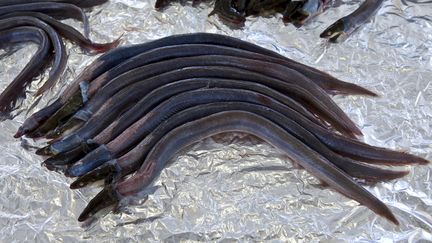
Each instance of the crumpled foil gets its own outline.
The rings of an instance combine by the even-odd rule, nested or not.
[[[118,214],[110,214],[89,226],[83,228],[76,219],[89,201],[102,188],[94,187],[78,190],[69,190],[71,179],[40,166],[43,159],[35,155],[33,146],[42,146],[44,141],[21,140],[11,137],[26,117],[54,99],[67,84],[96,57],[84,55],[79,48],[68,43],[69,51],[68,69],[58,86],[43,97],[35,107],[31,106],[38,83],[33,84],[17,118],[0,123],[1,130],[0,137],[0,242],[7,242],[124,242],[233,241],[312,242],[423,242],[432,240],[432,166],[413,166],[409,175],[400,179],[366,188],[389,206],[401,223],[400,227],[394,226],[365,207],[329,189],[322,188],[312,176],[294,166],[282,152],[253,137],[242,134],[221,135],[200,142],[182,152],[154,183],[154,192],[145,203],[138,201]],[[362,1],[336,1],[334,6],[302,28],[283,26],[280,14],[269,18],[249,17],[243,30],[231,30],[215,16],[207,18],[213,3],[203,3],[196,7],[175,3],[160,13],[153,9],[154,0],[113,0],[88,12],[92,30],[91,37],[97,41],[111,41],[123,34],[123,44],[140,43],[174,34],[194,32],[211,32],[225,34],[243,39],[276,51],[288,57],[323,70],[341,79],[364,86],[380,94],[380,98],[358,97],[335,97],[336,101],[362,129],[366,143],[398,150],[405,150],[432,160],[432,5],[429,1],[391,0],[385,2],[375,18],[342,44],[330,45],[317,37],[325,28],[339,18],[354,10]],[[36,45],[26,45],[0,62],[1,88],[5,87],[27,62],[36,49]],[[77,21],[65,20],[76,27],[83,28]]]

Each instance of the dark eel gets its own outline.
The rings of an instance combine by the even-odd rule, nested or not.
[[[67,18],[72,18],[78,20],[82,22],[84,27],[84,36],[88,37],[90,32],[89,28],[88,19],[82,9],[72,4],[65,3],[47,2],[37,2],[33,3],[18,4],[5,6],[0,6],[0,16],[3,15],[12,13],[17,12],[38,12],[46,14],[56,18],[62,19]]]
[[[326,107],[330,116],[337,119],[326,119],[340,131],[348,136],[361,135],[361,131],[357,127],[350,119],[321,88],[296,71],[277,64],[262,61],[223,55],[204,55],[200,56],[188,57],[174,59],[151,64],[134,69],[123,74],[112,80],[100,90],[97,93],[90,101],[85,104],[83,108],[72,117],[60,130],[68,129],[75,126],[83,123],[114,95],[122,89],[132,84],[158,74],[191,66],[197,66],[206,65],[211,66],[216,65],[240,68],[260,73],[273,78],[305,88],[310,95],[295,94],[294,98],[302,103],[312,107],[317,115],[321,115],[323,106],[319,107],[313,106],[314,104],[310,102],[312,98],[318,99],[320,103]],[[290,95],[294,94],[291,91]]]
[[[117,47],[120,42],[120,38],[110,43],[94,43],[88,38],[84,36],[78,31],[72,27],[63,23],[48,15],[36,12],[15,12],[17,13],[12,13],[0,16],[0,18],[5,18],[23,16],[28,16],[37,18],[46,23],[52,27],[63,37],[75,43],[85,50],[86,52],[90,53],[94,52],[95,53],[102,53]]]
[[[0,6],[4,6],[22,4],[45,2],[56,3],[66,3],[75,5],[82,8],[88,8],[103,4],[107,2],[109,0],[1,0],[0,2]]]
[[[126,197],[135,196],[147,187],[157,178],[160,173],[180,150],[196,142],[213,135],[229,132],[242,132],[254,135],[283,151],[295,162],[325,184],[347,197],[353,199],[397,225],[398,221],[388,207],[371,193],[359,185],[345,173],[333,164],[280,127],[267,119],[249,112],[237,111],[228,111],[215,114],[183,125],[174,129],[164,136],[151,150],[139,170],[131,177],[118,183],[107,186],[91,200],[79,217],[78,221],[85,221],[102,209],[113,206]]]
[[[24,88],[31,82],[33,78],[39,74],[44,66],[49,62],[50,58],[51,44],[45,32],[41,29],[33,27],[16,27],[0,31],[0,48],[3,48],[8,45],[24,42],[34,42],[40,46],[29,62],[0,95],[0,118],[9,118],[10,113],[13,109],[17,100],[26,94]]]
[[[360,6],[360,7],[350,14],[338,20],[321,33],[319,37],[329,39],[330,42],[342,42],[348,38],[353,32],[370,19],[378,10],[382,4],[384,0],[365,0]]]
[[[43,29],[47,34],[53,46],[55,58],[53,64],[49,74],[49,78],[45,82],[38,90],[36,93],[37,96],[40,95],[53,86],[60,77],[65,69],[67,62],[67,56],[64,43],[61,38],[53,28],[44,22],[37,18],[25,16],[18,17],[13,17],[5,19],[0,19],[0,30],[20,26],[34,26]]]
[[[283,59],[290,62],[294,68],[314,80],[323,80],[323,82],[334,83],[334,93],[349,94],[358,94],[373,95],[375,94],[359,86],[352,84],[349,90],[341,91],[336,88],[339,86],[347,86],[349,83],[341,81],[323,72],[316,69],[294,61],[283,56],[275,52],[268,50],[257,45],[240,40],[232,37],[208,33],[195,33],[191,34],[176,35],[163,38],[143,44],[117,48],[106,53],[97,59],[80,74],[55,102],[30,116],[18,130],[14,137],[19,137],[25,134],[32,132],[44,123],[50,117],[56,113],[70,98],[79,93],[80,83],[83,81],[90,82],[107,71],[124,61],[143,52],[160,47],[169,45],[188,44],[212,44],[237,48],[270,56]],[[58,125],[55,123],[53,128]]]
[[[168,118],[173,111],[178,111],[187,107],[210,102],[214,102],[234,99],[239,99],[255,103],[263,102],[271,107],[270,103],[276,105],[281,103],[295,110],[302,116],[311,120],[315,118],[293,100],[263,85],[248,81],[224,79],[212,78],[193,78],[193,79],[177,81],[166,85],[154,91],[140,100],[140,96],[135,100],[130,103],[137,104],[122,116],[123,119],[114,123],[114,127],[110,126],[109,113],[101,113],[94,117],[92,122],[87,123],[85,129],[81,129],[77,132],[73,133],[68,139],[51,145],[51,150],[61,149],[67,151],[84,143],[87,139],[91,138],[105,127],[109,126],[105,132],[97,137],[90,143],[96,143],[100,145],[110,140],[106,138],[107,135],[114,140],[109,143],[107,147],[111,154],[119,155],[125,152],[139,142],[138,140],[146,137],[141,133],[148,133],[150,127]],[[125,102],[122,98],[106,104],[107,110],[113,114],[118,113],[115,111],[125,107]],[[92,161],[94,156],[88,155],[81,161]],[[141,89],[138,87],[134,87],[129,91],[125,91],[124,94],[130,94],[134,90]],[[143,127],[140,132],[129,132],[138,127]],[[127,136],[131,134],[134,134],[134,139]],[[169,99],[159,105],[157,105],[165,99]],[[128,115],[131,115],[133,119],[126,121],[127,118],[132,118]],[[153,118],[157,122],[149,122]],[[77,176],[71,172],[70,176]],[[195,89],[203,89],[194,92]]]
[[[72,189],[83,187],[91,182],[105,178],[109,176],[106,172],[116,174],[120,177],[125,176],[137,170],[151,148],[167,133],[176,127],[188,122],[202,118],[210,115],[216,113],[229,110],[241,110],[250,112],[264,117],[279,125],[314,150],[325,157],[331,162],[346,172],[351,176],[364,179],[368,182],[375,182],[393,179],[405,176],[409,171],[397,171],[387,170],[365,164],[337,154],[328,148],[311,133],[284,114],[271,109],[272,105],[262,103],[258,104],[242,102],[217,102],[198,105],[187,108],[160,123],[156,128],[148,126],[149,122],[146,118],[142,118],[142,123],[138,122],[120,136],[106,145],[103,145],[88,155],[85,159],[81,160],[82,164],[77,164],[67,170],[69,174],[75,176],[83,176],[70,185]],[[138,140],[137,145],[127,153],[124,153],[124,142],[130,142],[130,134],[136,134],[147,125],[141,139],[134,135],[133,138]],[[88,171],[96,168],[97,165],[106,164],[108,164],[91,172]],[[83,174],[88,172],[88,176]]]

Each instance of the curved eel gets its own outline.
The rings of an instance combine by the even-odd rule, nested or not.
[[[82,8],[88,8],[103,4],[107,2],[109,0],[3,0],[1,1],[0,2],[0,6],[6,6],[11,5],[24,4],[40,2],[61,3],[66,3],[75,5]]]
[[[112,49],[118,46],[121,40],[120,38],[110,43],[94,43],[88,38],[84,36],[78,31],[72,27],[63,23],[48,15],[42,13],[34,12],[15,12],[17,13],[12,13],[0,16],[0,18],[5,18],[23,16],[28,16],[37,18],[43,21],[55,29],[60,35],[69,40],[75,43],[85,50],[86,52],[91,53],[102,53]]]
[[[229,132],[242,132],[254,135],[283,151],[293,160],[318,179],[340,193],[349,198],[353,199],[397,225],[398,221],[386,205],[364,188],[360,186],[341,170],[318,153],[306,146],[300,141],[277,125],[265,118],[248,112],[238,111],[228,111],[215,114],[183,125],[169,132],[152,148],[141,167],[132,177],[120,182],[106,187],[91,200],[79,217],[78,221],[84,221],[102,209],[115,205],[122,199],[126,197],[136,196],[153,182],[164,168],[180,150],[200,140],[217,134]]]
[[[321,33],[320,36],[321,38],[325,38],[334,43],[342,42],[347,39],[350,35],[362,25],[368,21],[378,10],[382,4],[384,0],[365,0],[360,6],[360,7],[350,14],[338,20]]]
[[[72,4],[67,3],[51,2],[33,2],[31,3],[17,4],[5,6],[0,6],[0,16],[3,15],[12,13],[17,12],[38,12],[46,14],[56,18],[62,19],[67,18],[72,18],[78,20],[82,22],[84,27],[84,36],[88,38],[90,30],[87,17],[82,9]]]
[[[2,119],[9,118],[11,112],[15,106],[16,102],[20,97],[25,96],[25,87],[31,82],[33,78],[39,74],[42,69],[50,59],[50,54],[51,44],[45,32],[41,29],[33,27],[17,27],[0,31],[0,48],[1,48],[8,44],[13,44],[23,42],[34,42],[40,46],[28,63],[23,69],[6,88],[2,92],[0,95],[0,116]]]
[[[67,56],[64,43],[61,38],[53,28],[44,22],[37,18],[25,16],[21,16],[19,17],[12,17],[5,19],[0,19],[0,30],[20,26],[34,26],[43,29],[46,33],[50,39],[53,46],[54,52],[54,62],[50,71],[49,77],[36,93],[36,96],[40,95],[53,86],[62,74],[66,67],[67,61]]]
[[[103,55],[97,59],[82,72],[63,93],[57,100],[48,106],[30,116],[18,130],[14,137],[16,138],[33,131],[43,124],[46,120],[58,111],[70,98],[79,93],[80,83],[83,81],[90,82],[102,74],[120,63],[141,53],[149,50],[168,45],[189,44],[211,44],[232,47],[282,59],[291,62],[294,68],[314,80],[322,79],[324,82],[333,83],[336,88],[341,84],[350,84],[339,80],[323,72],[287,58],[275,52],[266,49],[257,45],[240,40],[232,37],[208,33],[195,33],[193,34],[175,35],[163,38],[143,44],[117,48]],[[367,92],[364,88],[351,84],[352,88],[344,92],[347,94],[373,94],[371,91]],[[309,76],[313,74],[316,78]],[[335,90],[336,93],[341,91]],[[365,91],[361,92],[362,88]]]

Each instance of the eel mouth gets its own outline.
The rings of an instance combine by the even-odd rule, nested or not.
[[[117,197],[113,188],[111,185],[108,185],[91,200],[83,211],[78,218],[79,223],[87,220],[95,215],[100,211],[109,207],[113,207],[114,208],[117,204],[118,206],[119,201],[118,197]]]

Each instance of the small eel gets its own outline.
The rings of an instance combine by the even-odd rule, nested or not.
[[[138,102],[134,100],[132,103],[136,104],[132,109],[124,114],[121,118],[127,118],[129,114],[136,113],[137,122],[133,120],[125,125],[121,123],[124,119],[114,123],[115,127],[111,130],[105,131],[90,142],[102,145],[106,140],[105,135],[115,139],[108,143],[105,150],[116,156],[126,152],[142,139],[149,131],[161,121],[169,117],[172,111],[177,111],[195,105],[222,100],[240,99],[250,102],[263,102],[269,106],[276,106],[281,103],[291,108],[310,120],[315,119],[305,110],[301,109],[296,102],[265,86],[248,81],[210,78],[193,79],[183,80],[168,84],[158,89],[146,96]],[[111,120],[105,118],[111,115],[103,112],[102,114],[94,117],[93,121],[99,121],[100,125],[96,122],[88,123],[85,129],[81,129],[72,135],[66,140],[51,144],[51,150],[58,150],[67,147],[66,151],[83,143],[105,127],[110,125]],[[108,105],[110,111],[123,108],[125,107],[121,100]],[[95,156],[88,155],[80,161],[84,164],[88,161],[93,161]],[[70,176],[77,176],[71,168],[70,172]],[[159,105],[158,104],[165,99],[169,99]],[[129,136],[134,133],[133,139]],[[111,131],[115,132],[115,134],[109,132]],[[82,171],[80,168],[76,171]],[[134,87],[135,90],[140,88]],[[95,127],[99,127],[98,131]]]
[[[5,19],[0,19],[0,30],[5,29],[11,28],[19,26],[34,26],[43,29],[47,34],[53,46],[55,58],[53,64],[49,74],[49,78],[45,82],[38,90],[36,93],[36,96],[43,94],[47,90],[53,87],[64,71],[66,67],[67,61],[67,56],[64,43],[61,38],[58,34],[51,26],[37,18],[26,16],[21,16],[19,17],[13,17]]]
[[[82,8],[88,8],[103,4],[104,3],[108,2],[108,0],[4,0],[0,1],[0,6],[4,6],[20,4],[24,4],[40,2],[61,3],[63,3],[72,4]]]
[[[106,53],[98,58],[81,73],[66,89],[60,97],[50,105],[35,113],[26,120],[13,137],[17,138],[34,131],[40,126],[49,118],[54,115],[69,99],[79,94],[80,84],[82,81],[90,82],[96,78],[122,62],[139,54],[149,50],[164,46],[183,44],[211,44],[237,48],[265,55],[283,59],[292,63],[292,67],[304,74],[316,75],[316,78],[308,76],[314,80],[322,79],[324,82],[333,83],[336,88],[342,83],[349,84],[333,77],[323,72],[316,69],[287,58],[277,53],[251,43],[243,41],[239,39],[222,35],[207,33],[196,33],[192,34],[175,35],[163,38],[153,41],[137,45],[116,48]],[[361,87],[351,84],[352,88],[347,94],[355,93],[360,94],[374,94],[371,92],[367,93],[366,91],[360,92]],[[57,123],[51,125],[51,129],[56,127]],[[338,93],[337,89],[333,93]],[[56,121],[61,119],[55,119]]]
[[[352,33],[362,25],[367,22],[370,18],[374,16],[382,4],[384,0],[365,0],[360,6],[360,7],[350,14],[338,20],[321,33],[320,36],[321,38],[325,38],[334,43],[342,42],[348,38]]]
[[[90,30],[87,17],[82,9],[72,4],[65,3],[47,2],[36,2],[34,3],[17,4],[6,6],[0,6],[0,16],[3,15],[12,13],[17,12],[38,12],[46,14],[56,18],[62,19],[67,18],[72,18],[78,20],[82,22],[84,27],[84,36],[89,37]]]
[[[17,12],[15,13],[7,14],[0,17],[1,18],[5,18],[23,16],[28,16],[37,18],[46,23],[55,29],[60,35],[69,40],[75,43],[85,50],[88,53],[102,53],[112,49],[118,46],[121,40],[120,38],[110,43],[94,43],[88,38],[84,36],[78,31],[72,27],[63,23],[48,15],[36,12]]]
[[[160,173],[180,150],[203,139],[217,134],[229,132],[242,132],[254,135],[283,151],[289,156],[291,160],[298,164],[315,177],[327,185],[345,196],[358,202],[397,225],[398,221],[387,206],[367,190],[359,185],[345,173],[322,156],[277,125],[267,119],[249,112],[239,111],[227,111],[215,114],[183,125],[174,129],[164,136],[151,150],[142,165],[133,176],[123,181],[105,187],[96,197],[92,199],[78,218],[81,222],[86,220],[102,209],[110,207],[120,202],[120,200],[127,197],[136,196],[156,179]]]
[[[180,58],[159,62],[140,67],[127,72],[117,77],[110,82],[97,92],[95,96],[87,102],[81,110],[74,115],[72,119],[61,128],[61,130],[68,129],[82,123],[92,116],[105,103],[118,92],[127,86],[155,75],[191,66],[199,66],[203,65],[214,66],[214,65],[221,66],[234,67],[260,73],[269,77],[279,79],[289,84],[293,84],[299,87],[303,87],[311,94],[306,96],[297,95],[296,100],[301,99],[302,103],[309,105],[310,99],[315,98],[327,108],[332,117],[338,117],[332,124],[340,131],[349,136],[354,137],[362,134],[355,124],[349,118],[321,88],[299,73],[293,70],[277,64],[261,61],[231,56],[217,55],[203,55],[197,56]],[[321,116],[323,112],[322,108],[314,111]],[[292,91],[289,95],[293,95]]]
[[[25,95],[25,88],[32,80],[36,76],[41,72],[41,70],[47,63],[50,59],[51,43],[46,34],[42,29],[31,27],[16,27],[0,31],[0,49],[7,45],[24,42],[33,42],[40,46],[29,62],[0,95],[0,114],[1,118],[9,118],[10,113],[13,109],[17,100],[21,97]]]
[[[85,186],[92,182],[102,179],[111,177],[120,178],[132,173],[138,169],[149,151],[163,136],[173,129],[185,123],[193,121],[219,112],[231,110],[238,110],[247,111],[265,117],[280,126],[286,131],[292,134],[304,143],[343,170],[351,176],[364,179],[370,183],[398,178],[406,175],[410,171],[399,171],[387,170],[365,164],[337,154],[328,148],[311,133],[285,115],[274,110],[267,105],[256,104],[243,102],[216,102],[214,103],[202,104],[185,109],[162,122],[155,128],[148,129],[143,138],[132,150],[122,156],[121,153],[113,151],[119,146],[113,141],[91,153],[98,154],[93,159],[100,160],[102,157],[105,161],[101,161],[102,166],[84,175],[82,172],[90,171],[88,166],[95,162],[90,160],[85,163],[71,167],[68,171],[75,175],[82,176],[70,185],[72,189],[80,188]],[[136,124],[139,126],[146,126],[146,124]]]

